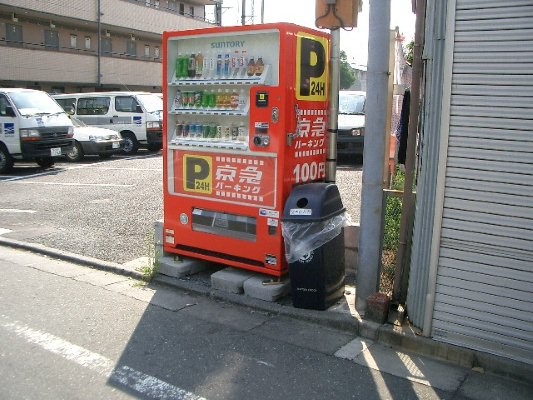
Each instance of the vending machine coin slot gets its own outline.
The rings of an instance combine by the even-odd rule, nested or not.
[[[267,147],[270,143],[269,128],[269,124],[265,122],[256,122],[255,124],[255,128],[253,142],[255,146],[260,147]]]

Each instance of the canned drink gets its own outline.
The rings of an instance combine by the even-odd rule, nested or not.
[[[201,101],[201,105],[203,109],[205,109],[209,108],[210,98],[209,92],[207,91],[203,91],[202,94]]]
[[[183,137],[187,137],[189,136],[190,128],[190,124],[186,123],[185,123],[183,125]]]
[[[183,107],[183,101],[182,92],[179,90],[178,89],[174,98],[174,103],[173,105],[174,109],[179,109]]]
[[[212,109],[216,108],[217,103],[216,96],[216,92],[214,91],[210,91],[208,94],[208,107]]]
[[[199,123],[196,123],[195,126],[195,130],[196,136],[197,138],[201,138],[203,135],[203,125]]]
[[[210,123],[212,124],[209,124],[209,137],[212,138],[216,138],[217,136],[217,127],[214,123]]]
[[[216,138],[222,138],[223,134],[223,127],[221,125],[217,125],[219,126],[216,126]]]
[[[210,136],[210,128],[209,124],[204,124],[202,127],[202,137],[205,138],[209,138]]]
[[[231,139],[233,140],[237,140],[239,135],[239,130],[238,126],[233,125],[232,127],[231,125]]]
[[[183,136],[183,132],[184,124],[180,122],[179,121],[176,125],[176,137],[181,137]]]
[[[195,108],[201,108],[202,104],[202,91],[195,91],[193,95],[193,104]]]
[[[230,140],[231,138],[231,127],[229,126],[223,126],[222,131],[222,138],[226,140]]]
[[[186,91],[182,92],[182,104],[183,108],[188,108],[190,105],[190,92]]]

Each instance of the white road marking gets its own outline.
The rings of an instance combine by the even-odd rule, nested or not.
[[[0,212],[7,213],[36,213],[36,211],[35,210],[31,210],[15,209],[0,209]]]
[[[42,176],[49,175],[50,175],[52,171],[55,172],[61,171],[63,169],[56,169],[51,171],[49,170],[44,172],[33,174],[23,176],[19,176],[3,180],[1,181],[4,182],[10,182],[24,179]]]
[[[193,393],[177,387],[150,375],[145,374],[126,365],[114,367],[114,363],[109,359],[99,354],[90,351],[46,332],[35,330],[26,325],[16,322],[2,322],[1,326],[5,329],[24,339],[28,342],[39,346],[44,349],[62,357],[83,367],[87,368],[105,376],[109,379],[114,381],[145,396],[158,399],[191,400],[206,400],[205,398],[198,396]]]
[[[0,235],[11,232],[11,230],[3,228],[0,228]]]

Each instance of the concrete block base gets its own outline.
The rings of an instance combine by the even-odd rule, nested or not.
[[[176,278],[180,278],[186,276],[195,274],[204,270],[208,268],[209,264],[208,262],[192,259],[187,259],[185,258],[177,260],[172,256],[167,256],[159,257],[159,268],[158,272],[164,275]]]
[[[290,291],[290,282],[288,278],[283,278],[278,281],[277,280],[265,275],[256,275],[246,280],[243,285],[244,293],[245,295],[262,300],[273,302],[287,295]]]
[[[245,281],[253,276],[254,274],[250,272],[235,269],[231,268],[226,268],[216,272],[211,275],[211,288],[221,290],[228,292],[238,294],[242,294],[244,290],[243,287]]]
[[[386,322],[388,317],[388,313],[390,304],[390,299],[386,294],[382,293],[376,293],[367,297],[367,309],[365,313],[365,318],[372,321],[382,324]]]
[[[350,273],[355,274],[357,270],[358,254],[359,229],[359,225],[353,224],[355,225],[349,225],[344,227],[345,256],[346,273]]]

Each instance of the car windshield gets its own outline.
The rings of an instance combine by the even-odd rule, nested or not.
[[[154,94],[141,94],[137,96],[138,99],[142,104],[146,111],[147,112],[153,112],[162,111],[163,109],[163,103],[162,99],[158,96]]]
[[[13,92],[9,94],[15,106],[22,116],[33,116],[37,115],[40,116],[65,113],[64,111],[47,93],[36,91],[23,91],[19,92]]]
[[[364,115],[365,100],[365,96],[362,94],[350,94],[341,92],[339,95],[339,114],[358,115]]]

